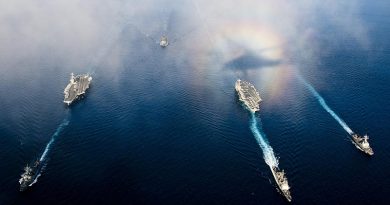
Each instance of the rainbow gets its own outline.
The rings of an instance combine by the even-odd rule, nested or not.
[[[215,54],[220,59],[210,58],[202,58],[209,62],[204,62],[204,67],[199,69],[224,69],[220,66],[226,64],[226,63],[243,55],[248,52],[256,56],[260,56],[268,60],[279,61],[282,63],[271,67],[264,67],[261,69],[249,69],[245,71],[248,75],[253,76],[266,87],[259,89],[269,93],[268,100],[277,100],[278,98],[283,92],[289,81],[294,78],[291,67],[282,61],[287,59],[284,46],[287,42],[284,37],[280,35],[268,25],[255,22],[230,22],[230,23],[217,26],[207,31],[208,38],[206,39],[209,43],[202,43],[202,48],[198,48],[201,53],[209,55],[210,54]]]

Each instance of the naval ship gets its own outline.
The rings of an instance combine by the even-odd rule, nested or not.
[[[371,155],[375,154],[374,153],[368,142],[369,137],[366,135],[362,137],[354,133],[352,135],[352,141],[353,143],[358,149],[371,156]]]
[[[277,184],[282,195],[284,195],[286,199],[290,202],[291,202],[292,198],[289,190],[290,188],[288,184],[287,178],[283,170],[281,170],[277,167],[272,165],[271,170]]]
[[[251,112],[254,113],[257,111],[259,111],[259,104],[262,100],[260,97],[260,96],[255,87],[250,83],[245,81],[240,81],[242,80],[238,79],[235,84],[235,89],[239,97],[239,100],[242,101]]]
[[[64,103],[68,105],[69,106],[74,100],[78,99],[81,95],[85,94],[85,92],[89,87],[90,81],[91,83],[92,77],[88,74],[76,75],[75,77],[73,73],[71,73],[71,78],[69,83],[66,87],[64,91],[65,96],[64,99]]]
[[[259,104],[262,100],[259,94],[256,89],[251,83],[238,79],[235,84],[235,89],[240,99],[252,113],[259,111]],[[271,170],[279,189],[284,197],[290,202],[291,202],[292,198],[289,190],[290,188],[288,184],[287,178],[285,175],[284,171],[282,171],[276,166],[271,166]]]
[[[169,43],[168,42],[168,38],[166,36],[162,36],[160,40],[160,46],[163,47],[167,47]]]
[[[19,180],[20,186],[20,190],[21,192],[26,190],[27,188],[33,184],[35,179],[37,178],[39,173],[38,174],[39,169],[40,161],[36,161],[33,166],[31,166],[27,165],[24,169],[24,172]]]

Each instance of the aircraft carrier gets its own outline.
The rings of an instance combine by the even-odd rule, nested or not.
[[[272,166],[271,169],[273,175],[281,193],[290,203],[292,199],[289,189],[291,189],[290,188],[288,184],[287,178],[283,170],[281,171],[278,167],[274,166]]]
[[[374,153],[368,142],[369,137],[366,135],[363,137],[360,136],[354,133],[352,135],[352,141],[353,143],[358,149],[371,156],[371,155],[375,154]]]
[[[79,96],[83,95],[89,87],[92,77],[88,74],[76,75],[75,77],[73,73],[71,73],[71,78],[69,83],[66,87],[64,91],[65,96],[64,99],[64,103],[68,105],[68,106],[74,101],[79,98]]]
[[[257,111],[259,111],[259,104],[262,100],[260,97],[260,96],[255,87],[250,83],[245,81],[240,81],[242,80],[238,79],[235,84],[235,89],[239,97],[239,100],[243,102],[250,111],[254,113]]]
[[[38,176],[40,161],[36,161],[33,166],[31,166],[27,165],[24,169],[24,172],[19,180],[20,186],[20,190],[21,192],[26,190],[27,188],[33,184],[35,180]]]

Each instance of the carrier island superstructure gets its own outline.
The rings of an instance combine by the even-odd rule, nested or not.
[[[238,79],[235,84],[235,89],[238,95],[240,101],[253,113],[259,111],[259,105],[262,100],[259,93],[251,83]],[[273,176],[282,195],[290,202],[291,202],[292,198],[290,193],[290,189],[287,178],[284,171],[279,169],[277,166],[270,166]]]
[[[92,77],[88,74],[74,75],[72,72],[69,84],[66,87],[64,91],[64,103],[68,105],[68,106],[82,95],[85,94],[86,91],[89,87],[91,80],[92,82]]]

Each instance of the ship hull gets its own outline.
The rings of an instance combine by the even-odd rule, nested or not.
[[[20,192],[24,192],[25,191],[30,187],[31,187],[33,183],[36,178],[35,176],[34,180],[33,180],[30,182],[21,184],[20,187]]]
[[[357,139],[352,136],[352,142],[355,146],[358,149],[368,155],[371,156],[374,154],[371,148],[366,148],[362,147],[358,141],[357,140]]]
[[[167,37],[162,37],[160,41],[160,46],[163,47],[163,48],[168,46],[169,44]]]
[[[20,192],[24,192],[25,191],[34,184],[35,180],[37,179],[38,175],[34,175],[34,177],[32,178],[33,179],[27,182],[24,182],[20,184]]]
[[[35,182],[39,176],[40,164],[40,162],[36,162],[34,166],[31,171],[31,178],[27,180],[23,180],[21,179],[19,180],[20,186],[20,192],[24,192],[25,191],[35,183]]]
[[[163,48],[168,46],[170,44],[167,42],[160,42],[160,46],[163,47]]]
[[[278,189],[281,193],[286,199],[289,202],[291,202],[292,198],[289,191],[283,191],[280,183],[277,178],[276,174],[276,170],[274,170],[278,168],[274,167],[271,167],[271,171],[273,175],[275,182],[277,183]]]
[[[259,109],[251,108],[248,106],[247,106],[245,102],[242,98],[239,91],[237,91],[237,93],[239,100],[243,105],[246,109],[248,109],[251,113],[255,113],[259,111]]]
[[[259,111],[259,104],[261,101],[261,99],[258,93],[251,83],[245,82],[247,87],[246,89],[251,89],[250,92],[255,93],[255,95],[250,96],[248,100],[248,96],[245,96],[244,91],[241,90],[243,89],[241,86],[241,80],[237,80],[237,81],[235,84],[235,89],[239,99],[245,107],[247,109],[252,113]],[[257,98],[257,100],[255,100],[252,98]],[[250,88],[249,87],[250,85]]]
[[[68,106],[69,106],[75,101],[79,99],[84,95],[85,95],[87,89],[89,89],[90,84],[92,80],[92,77],[87,74],[81,75],[73,76],[73,72],[71,77],[70,82],[66,87],[64,91],[65,96],[63,102]]]

